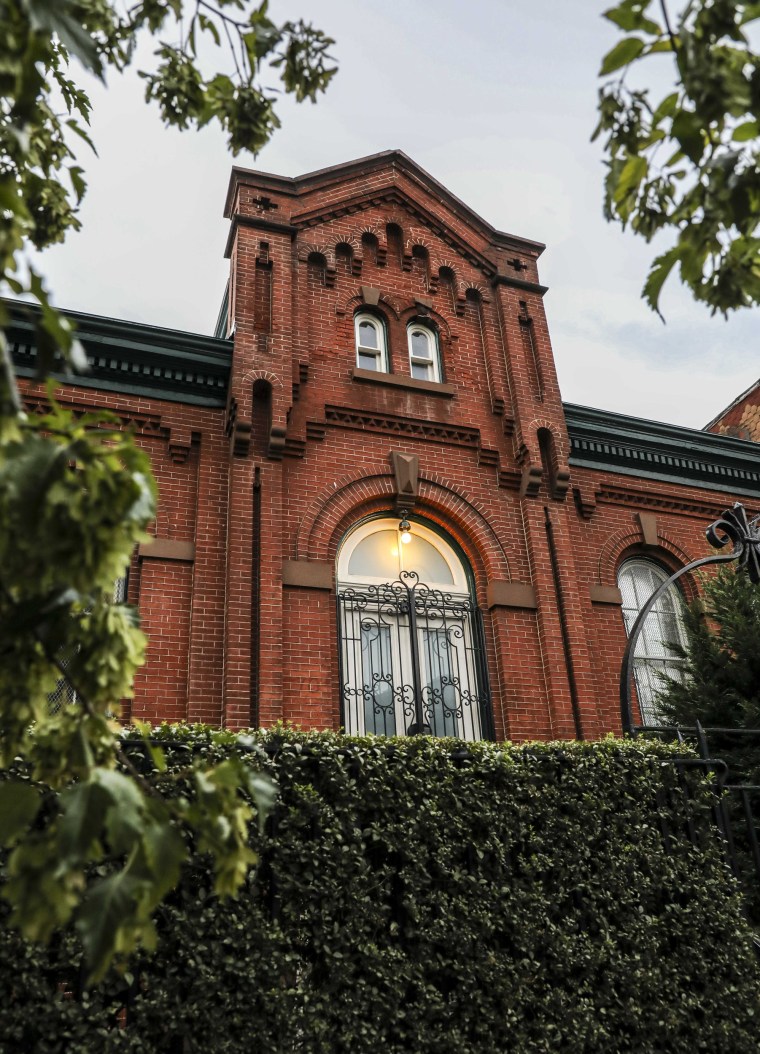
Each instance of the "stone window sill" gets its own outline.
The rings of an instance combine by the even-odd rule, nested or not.
[[[456,388],[450,384],[420,380],[405,376],[377,371],[361,369],[357,367],[352,370],[352,378],[356,381],[373,383],[395,388],[418,392],[422,394],[450,398],[456,397]]]

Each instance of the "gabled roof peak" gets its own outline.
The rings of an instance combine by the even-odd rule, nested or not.
[[[289,177],[233,165],[231,172],[224,212],[225,217],[231,218],[235,190],[239,184],[247,184],[289,195],[297,196],[311,190],[345,181],[353,176],[385,170],[402,172],[429,194],[433,195],[467,223],[479,230],[495,244],[520,242],[537,256],[546,248],[543,243],[510,234],[496,229],[400,149],[380,152],[294,177]]]

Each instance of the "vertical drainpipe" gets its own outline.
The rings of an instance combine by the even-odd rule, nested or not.
[[[549,507],[544,505],[545,525],[554,587],[557,599],[558,612],[570,693],[574,724],[577,739],[581,740],[585,738],[583,733],[577,687],[569,636],[566,621],[566,612],[554,534],[554,530]]]
[[[260,606],[261,526],[261,476],[260,467],[255,467],[252,497],[253,508],[252,525],[252,566],[253,570],[251,596],[251,667],[250,690],[250,723],[253,728],[259,727],[259,680],[261,623]]]

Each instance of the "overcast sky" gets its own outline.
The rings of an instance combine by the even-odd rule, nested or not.
[[[760,375],[758,314],[746,311],[727,322],[696,305],[671,282],[662,297],[666,326],[639,300],[652,247],[604,222],[601,211],[603,172],[598,144],[592,144],[599,59],[615,40],[613,29],[599,17],[605,0],[386,0],[382,5],[361,0],[271,0],[274,19],[308,17],[334,38],[340,72],[317,106],[281,101],[282,128],[258,157],[229,155],[223,136],[214,129],[181,133],[163,128],[136,75],[110,76],[107,91],[93,83],[93,135],[100,157],[82,156],[91,185],[82,212],[83,229],[41,260],[58,306],[199,332],[212,332],[226,280],[224,200],[231,163],[293,176],[383,150],[399,147],[495,227],[547,243],[539,265],[540,279],[550,287],[545,302],[563,397],[568,401],[700,428]]]

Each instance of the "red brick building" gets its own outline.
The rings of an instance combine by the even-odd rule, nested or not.
[[[127,585],[150,639],[149,660],[137,679],[133,717],[201,721],[237,728],[285,719],[309,727],[400,733],[420,728],[472,737],[594,737],[620,727],[616,683],[625,639],[621,586],[630,621],[646,584],[706,552],[704,527],[736,499],[756,509],[760,496],[756,448],[745,441],[563,404],[556,378],[537,265],[543,245],[495,230],[401,152],[395,150],[293,179],[234,168],[228,190],[230,281],[215,338],[73,314],[94,366],[89,378],[61,388],[61,400],[78,407],[105,406],[130,425],[151,455],[161,494],[154,541],[135,554]],[[670,661],[659,640],[677,632],[675,615],[663,608],[638,672],[642,684]],[[34,353],[32,325],[20,315],[11,336],[21,372],[32,372]],[[29,382],[30,403],[44,396]]]

